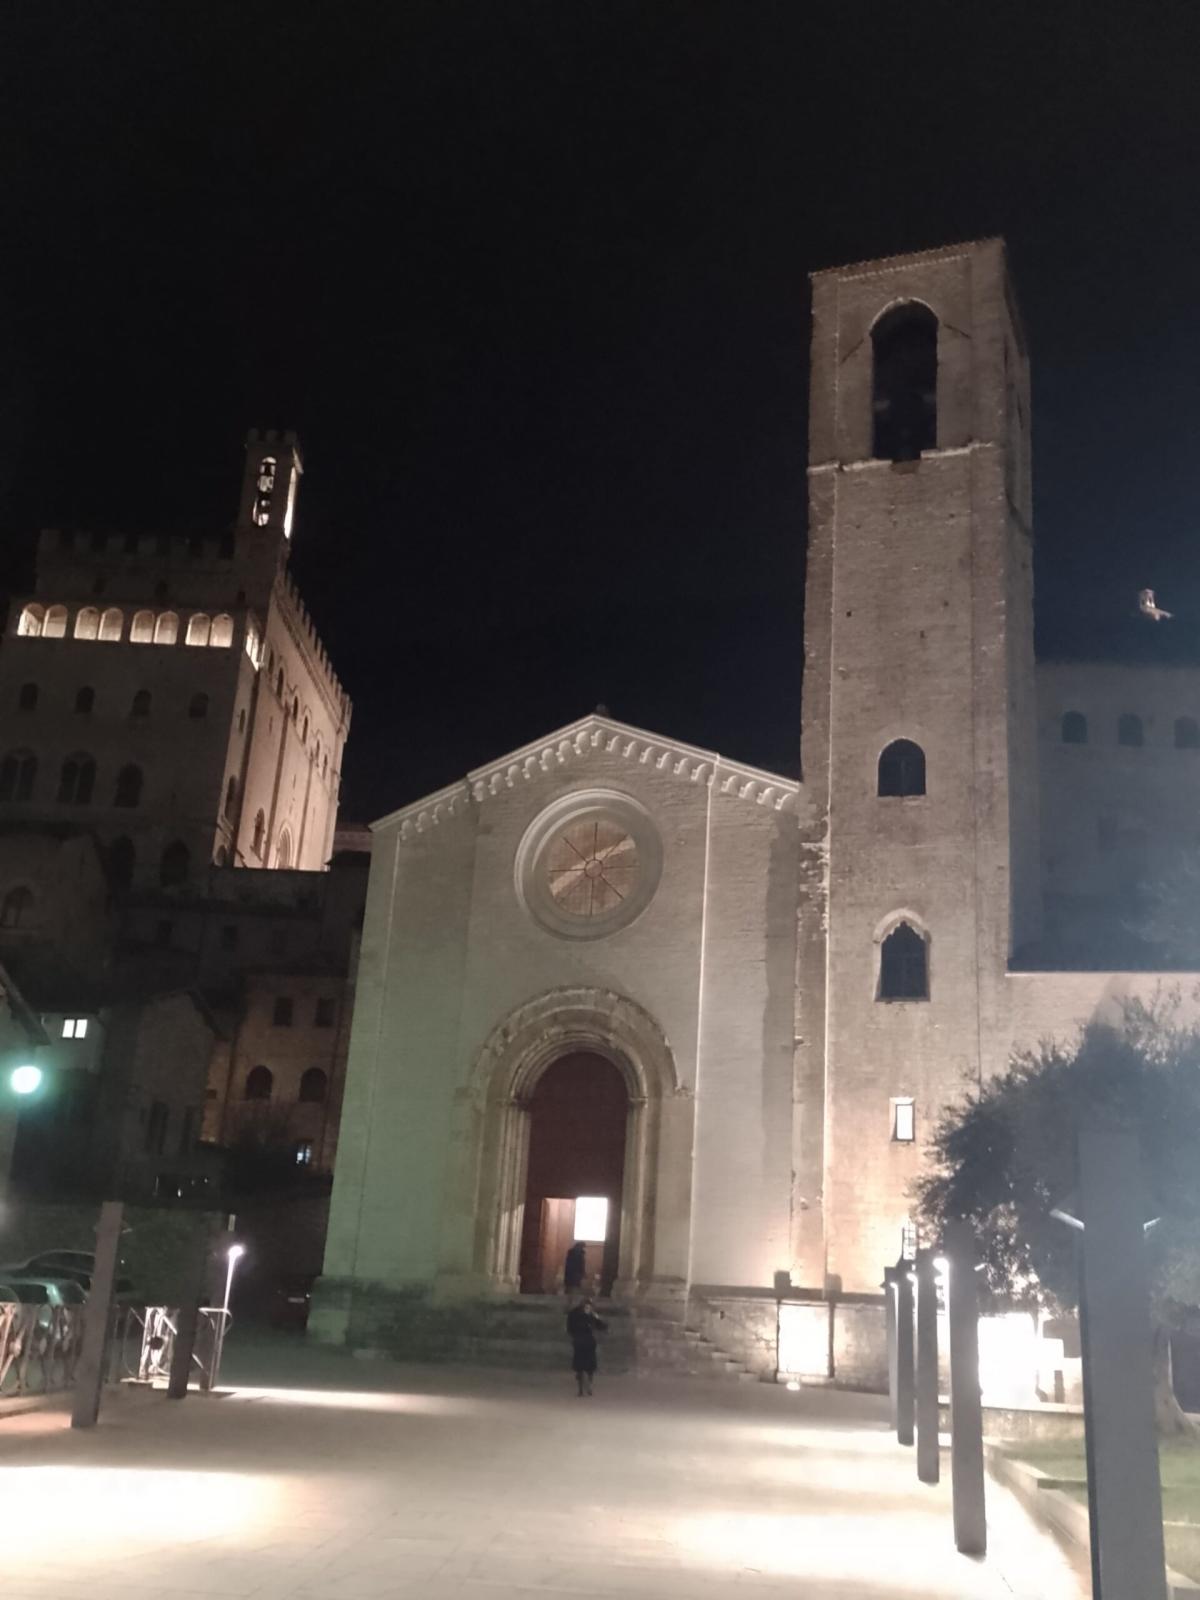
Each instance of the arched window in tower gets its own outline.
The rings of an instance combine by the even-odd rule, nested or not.
[[[1082,745],[1088,743],[1088,725],[1086,715],[1077,711],[1069,711],[1063,714],[1061,722],[1061,741],[1066,744],[1075,744]]]
[[[123,836],[113,841],[109,849],[108,856],[110,875],[113,882],[118,889],[128,889],[132,883],[135,866],[135,848],[130,838]]]
[[[130,642],[137,644],[152,643],[154,636],[154,613],[147,609],[136,611],[132,619],[130,633]]]
[[[213,647],[222,648],[228,648],[232,646],[234,634],[234,627],[233,618],[227,614],[218,614],[213,618],[210,639],[210,643]]]
[[[265,815],[263,810],[259,809],[256,813],[253,826],[252,845],[253,850],[261,857],[263,852],[265,829]]]
[[[292,844],[290,832],[286,827],[280,831],[276,852],[276,869],[286,870],[290,869],[292,864]]]
[[[248,1101],[270,1100],[273,1089],[273,1074],[266,1065],[256,1065],[247,1076],[244,1089],[244,1099]]]
[[[252,511],[252,519],[257,526],[265,526],[269,521],[271,513],[271,503],[276,483],[277,467],[276,457],[265,456],[259,461],[255,487],[255,495]]]
[[[64,638],[67,630],[68,613],[65,605],[53,605],[47,610],[41,636],[48,638]]]
[[[299,703],[298,696],[294,696],[293,699],[291,712],[293,723],[298,723],[299,717]]]
[[[193,720],[202,720],[207,716],[209,705],[209,697],[207,693],[198,690],[189,700],[188,717]]]
[[[326,754],[323,759],[323,777],[328,778],[328,755]]]
[[[124,623],[124,616],[122,611],[115,607],[110,607],[104,611],[100,621],[99,632],[99,640],[106,642],[119,642],[122,638]]]
[[[93,711],[95,702],[95,690],[90,686],[83,686],[78,689],[75,698],[74,707],[75,713],[87,715]]]
[[[1144,743],[1144,729],[1141,717],[1131,713],[1125,713],[1118,718],[1117,741],[1119,745],[1130,747],[1142,747]]]
[[[1195,718],[1186,716],[1176,719],[1174,727],[1174,739],[1175,747],[1181,749],[1200,749],[1200,725]]]
[[[29,924],[33,906],[33,896],[29,887],[19,886],[7,891],[0,907],[0,929],[16,929]]]
[[[278,698],[282,701],[284,694],[285,684],[283,668],[281,667],[278,672],[276,680],[276,693]]]
[[[33,682],[27,682],[21,686],[18,697],[18,710],[25,712],[36,710],[39,696],[39,686]]]
[[[190,852],[182,840],[174,840],[164,849],[160,861],[159,877],[161,885],[165,887],[181,885],[187,881],[190,871]]]
[[[232,817],[236,805],[237,793],[237,780],[235,776],[230,776],[227,783],[224,800],[224,815],[228,818]]]
[[[167,611],[159,614],[155,622],[154,635],[154,643],[158,645],[175,645],[178,638],[179,619],[177,614],[172,611]]]
[[[305,1070],[301,1077],[298,1097],[301,1102],[310,1103],[322,1103],[326,1100],[328,1081],[325,1071],[318,1067],[313,1067]]]
[[[211,623],[207,614],[197,613],[191,616],[188,622],[185,641],[186,645],[203,647],[208,645],[210,641]]]
[[[923,796],[926,792],[926,767],[924,751],[918,744],[906,739],[898,739],[886,746],[879,756],[877,793],[881,797],[900,797]]]
[[[877,998],[882,1001],[899,1000],[927,1000],[929,996],[928,971],[928,947],[926,939],[908,923],[901,921],[881,942]]]
[[[141,768],[135,764],[127,764],[119,771],[114,796],[114,806],[133,808],[139,806],[143,785],[143,773]]]
[[[20,802],[29,800],[32,796],[37,767],[37,759],[33,752],[27,749],[18,749],[7,753],[0,763],[0,801]]]
[[[912,301],[891,308],[877,321],[872,331],[873,363],[873,457],[897,461],[917,460],[923,451],[937,448],[937,319],[927,306]]]
[[[130,714],[133,719],[143,719],[150,716],[152,701],[151,691],[142,688],[136,692],[132,700]]]
[[[95,640],[98,636],[100,617],[99,611],[95,607],[87,606],[80,609],[76,616],[74,631],[74,638],[84,640]]]
[[[32,602],[23,608],[18,625],[18,635],[26,637],[38,637],[43,633],[44,613],[42,606]]]
[[[95,784],[96,762],[88,753],[78,752],[67,757],[62,764],[57,799],[60,804],[86,805],[91,801]]]
[[[307,745],[309,732],[309,718],[305,716],[302,727],[301,736],[302,744]]]

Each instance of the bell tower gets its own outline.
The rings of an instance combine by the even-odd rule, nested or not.
[[[806,903],[801,908],[797,1071],[802,1101],[826,1108],[821,1126],[809,1123],[796,1168],[807,1197],[820,1196],[820,1226],[810,1218],[796,1238],[803,1278],[850,1290],[875,1289],[884,1263],[898,1255],[923,1142],[945,1101],[1004,1064],[988,1055],[1007,1034],[1006,972],[1011,955],[1039,935],[1040,907],[1033,644],[1028,362],[1001,241],[988,240],[814,274],[803,742],[804,782],[814,804]]]

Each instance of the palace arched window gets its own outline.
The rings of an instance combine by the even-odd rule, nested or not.
[[[877,998],[882,1001],[893,1000],[927,1000],[929,996],[928,967],[928,945],[926,939],[908,923],[902,921],[881,941]]]
[[[97,608],[91,606],[81,607],[76,616],[74,631],[74,638],[84,640],[96,640],[99,630],[100,614]]]
[[[1141,717],[1135,714],[1126,713],[1119,716],[1117,728],[1117,741],[1119,745],[1130,747],[1142,747],[1144,743],[1144,729]]]
[[[37,758],[31,750],[19,749],[6,754],[0,764],[0,801],[25,801],[31,799],[37,767]]]
[[[130,716],[136,719],[147,718],[150,714],[152,702],[151,691],[144,689],[140,689],[134,695],[131,704]]]
[[[321,1068],[313,1067],[305,1070],[301,1077],[298,1097],[301,1102],[310,1103],[322,1103],[326,1100],[328,1082],[326,1073]]]
[[[18,711],[33,711],[37,707],[39,695],[39,686],[33,682],[27,682],[21,686],[18,697]]]
[[[232,816],[235,807],[237,795],[237,780],[235,776],[230,776],[227,783],[224,801],[224,814],[227,818]]]
[[[204,692],[196,692],[189,700],[188,717],[193,720],[203,720],[207,715],[209,704],[209,695]]]
[[[59,803],[65,804],[84,805],[90,803],[94,788],[96,772],[96,762],[88,753],[78,752],[67,757],[62,764],[57,798]]]
[[[108,852],[109,867],[112,880],[118,888],[127,889],[132,883],[135,865],[135,846],[130,838],[123,836],[113,841]]]
[[[273,1088],[273,1074],[266,1065],[256,1065],[247,1075],[244,1091],[244,1098],[249,1101],[260,1100],[265,1101],[271,1099]]]
[[[937,448],[937,319],[927,306],[909,301],[886,312],[876,323],[872,331],[873,367],[872,401],[873,413],[873,456],[900,462],[918,459],[923,451]]]
[[[47,610],[42,630],[42,636],[48,638],[64,638],[67,630],[68,614],[66,606],[60,604],[52,606]]]
[[[226,648],[233,646],[234,628],[233,618],[227,614],[218,614],[213,618],[210,637],[210,643],[213,647]]]
[[[186,645],[203,647],[208,645],[210,641],[211,623],[207,614],[197,613],[189,617],[185,641]]]
[[[253,826],[252,847],[257,854],[262,855],[265,830],[265,814],[261,808],[256,813]]]
[[[29,887],[19,886],[8,891],[0,905],[0,928],[9,929],[16,929],[28,924],[33,909],[33,896]]]
[[[187,881],[190,870],[190,852],[182,840],[175,840],[166,846],[161,856],[159,874],[160,884],[165,887],[181,885]]]
[[[1200,725],[1195,718],[1185,716],[1176,719],[1174,727],[1174,739],[1175,747],[1181,749],[1200,749]]]
[[[142,769],[135,764],[128,764],[119,771],[114,796],[114,806],[135,808],[140,802],[144,779]]]
[[[1069,711],[1063,714],[1061,721],[1061,739],[1063,743],[1081,745],[1088,743],[1088,725],[1086,715],[1077,711]]]
[[[276,868],[285,870],[290,869],[292,862],[292,844],[290,832],[286,827],[280,832],[276,853]]]
[[[154,636],[154,643],[160,645],[175,645],[178,638],[179,619],[177,614],[172,611],[167,611],[159,614],[155,621]]]
[[[119,642],[122,638],[124,622],[123,612],[118,608],[112,607],[105,610],[100,620],[99,633],[99,640],[106,642]]]
[[[74,709],[77,714],[90,714],[94,708],[95,700],[95,689],[89,685],[78,688],[75,699]]]
[[[881,753],[878,764],[878,796],[883,797],[899,797],[922,796],[926,794],[926,767],[924,751],[918,744],[906,739],[892,741]]]
[[[154,613],[150,610],[144,609],[136,612],[132,618],[130,633],[130,642],[139,644],[152,643],[154,636]]]
[[[44,612],[42,607],[35,603],[30,603],[23,608],[18,625],[18,636],[35,637],[42,635],[44,620]]]

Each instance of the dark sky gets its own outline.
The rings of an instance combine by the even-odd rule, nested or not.
[[[308,466],[297,518],[295,568],[355,706],[343,816],[375,816],[605,701],[619,717],[783,771],[798,767],[809,270],[1000,231],[1008,237],[1033,355],[1040,645],[1047,652],[1195,657],[1200,591],[1195,545],[1200,484],[1200,13],[1194,3],[1036,4],[603,3],[599,0],[177,5],[39,1],[0,18],[0,580],[24,584],[37,526],[222,528],[233,515],[246,427],[298,429]],[[1129,616],[1143,584],[1178,616],[1157,630]]]

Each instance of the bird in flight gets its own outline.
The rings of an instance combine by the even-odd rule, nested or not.
[[[1140,591],[1138,597],[1139,612],[1157,622],[1172,617],[1172,613],[1159,607],[1156,603],[1154,593],[1152,589],[1147,588]]]

